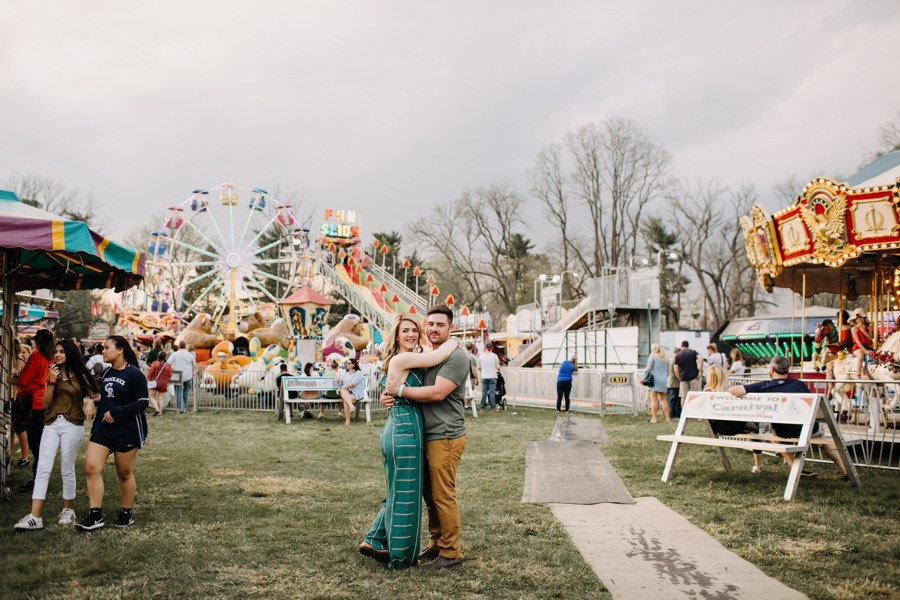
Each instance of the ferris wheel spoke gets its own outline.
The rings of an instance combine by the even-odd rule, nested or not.
[[[265,288],[260,281],[256,279],[253,275],[247,275],[248,279],[260,290],[271,300],[277,304],[278,300],[269,290]]]
[[[229,221],[230,233],[231,247],[233,248],[235,247],[234,242],[235,241],[234,232],[233,203],[229,203]]]
[[[283,259],[272,259],[254,260],[252,264],[259,265],[271,265],[275,264],[288,265],[292,264],[296,261],[292,258],[285,258]]]
[[[205,250],[193,245],[173,237],[170,241],[174,244],[187,248],[193,251],[209,257],[214,259],[218,259],[220,257],[212,252]]]
[[[252,272],[278,282],[283,283],[287,285],[291,285],[291,282],[285,279],[267,272],[261,269],[251,267]]]
[[[223,254],[223,250],[221,246],[215,242],[212,238],[208,236],[206,232],[195,224],[192,219],[188,219],[186,222],[192,227],[194,231],[198,233],[204,240],[208,244],[218,252]],[[224,240],[221,241],[224,243]]]
[[[205,214],[207,214],[217,233],[222,242],[223,247],[227,245],[226,240],[212,210],[207,210]]]
[[[206,267],[219,265],[219,261],[201,261],[187,262],[183,262],[178,261],[170,264],[174,267],[195,267],[206,266]]]
[[[251,209],[250,213],[245,221],[244,227],[240,236],[237,247],[241,247],[245,238],[247,232],[254,215],[255,209]]]
[[[218,273],[218,271],[214,269],[210,269],[210,270],[203,273],[181,284],[181,287],[184,288],[210,276]]]
[[[269,228],[276,222],[277,215],[271,217],[267,223],[256,233],[255,237],[251,240],[250,244],[251,248]]]
[[[251,254],[251,256],[257,256],[266,251],[282,243],[284,241],[281,239],[276,239],[276,240],[260,248]]]
[[[240,279],[240,283],[242,287],[247,295],[249,301],[254,311],[258,310],[257,306],[256,301],[247,284],[242,277]]]
[[[221,275],[217,275],[213,280],[203,291],[192,303],[192,306],[200,302],[213,288],[217,283],[223,282]]]

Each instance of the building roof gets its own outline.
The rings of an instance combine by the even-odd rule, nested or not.
[[[853,187],[869,187],[881,185],[894,185],[900,177],[900,150],[884,154],[880,156],[868,165],[864,167],[854,175],[847,179],[847,184]]]

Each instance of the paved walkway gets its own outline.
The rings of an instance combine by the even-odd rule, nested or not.
[[[699,599],[729,600],[736,599],[795,600],[806,596],[767,576],[752,564],[726,549],[713,538],[654,498],[637,498],[635,505],[617,504],[576,505],[572,504],[549,504],[553,513],[563,524],[578,549],[613,597],[630,600]]]
[[[654,498],[638,498],[634,504],[594,503],[550,503],[551,510],[564,526],[578,549],[613,597],[629,600],[698,599],[721,600],[753,599],[776,600],[795,600],[807,597],[767,576],[752,564],[726,549],[713,538]],[[586,487],[585,479],[598,481],[592,484],[614,490],[611,479],[620,480],[603,456],[607,469],[591,469],[587,472],[565,467],[567,462],[540,460],[541,456],[550,452],[542,446],[559,444],[560,448],[553,452],[570,455],[569,462],[579,455],[585,456],[587,439],[606,439],[600,419],[567,418],[559,418],[550,439],[557,442],[541,442],[526,454],[526,483],[522,501],[540,501],[546,490],[570,487],[575,491]]]

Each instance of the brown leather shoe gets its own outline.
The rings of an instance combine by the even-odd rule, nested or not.
[[[439,550],[436,548],[427,548],[419,554],[418,559],[423,565],[428,562],[432,561],[439,557]]]
[[[382,564],[388,564],[390,561],[390,551],[377,549],[366,543],[359,544],[359,553],[373,559]]]
[[[451,558],[439,556],[435,559],[422,565],[421,568],[438,569],[452,568],[463,565],[464,558]]]

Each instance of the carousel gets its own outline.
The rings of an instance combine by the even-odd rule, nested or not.
[[[806,319],[822,317],[805,314],[807,298],[819,293],[837,294],[840,306],[834,310],[833,329],[838,332],[853,330],[857,340],[861,332],[868,342],[855,354],[858,345],[816,337],[819,348],[814,361],[804,361],[806,352],[793,352],[786,346],[787,355],[805,377],[807,372],[827,369],[838,412],[846,412],[850,401],[859,403],[859,395],[850,384],[842,385],[839,381],[873,380],[894,384],[890,386],[879,385],[881,397],[878,401],[886,416],[873,411],[871,419],[896,426],[898,415],[894,412],[900,396],[900,334],[894,326],[900,301],[900,155],[900,151],[884,155],[843,183],[820,177],[807,183],[794,203],[770,215],[760,204],[753,207],[749,215],[741,218],[748,258],[757,273],[760,285],[770,292],[776,287],[789,289],[801,295],[803,303],[795,319],[800,337],[811,331]]]

